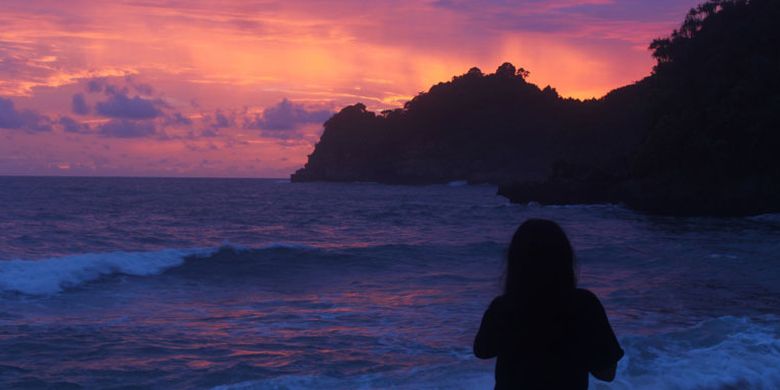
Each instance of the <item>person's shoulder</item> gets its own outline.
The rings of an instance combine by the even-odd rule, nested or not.
[[[505,295],[500,295],[495,297],[492,301],[490,305],[490,307],[495,308],[503,308],[509,305],[510,303],[510,298]]]
[[[602,306],[600,301],[596,294],[586,289],[580,288],[576,288],[574,292],[574,298],[576,303],[583,306],[590,307],[594,306],[598,307]]]
[[[504,314],[513,312],[517,310],[517,304],[516,300],[509,296],[505,295],[501,295],[494,298],[490,305],[488,310],[492,311],[496,313],[504,313]]]

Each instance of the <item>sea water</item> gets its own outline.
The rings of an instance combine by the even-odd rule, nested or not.
[[[0,388],[207,388],[226,389],[367,388],[476,389],[493,387],[493,361],[478,361],[470,349],[484,309],[500,290],[504,251],[516,226],[530,216],[557,220],[568,233],[576,249],[580,284],[600,296],[626,353],[613,384],[591,381],[593,389],[661,389],[780,388],[780,215],[728,219],[651,217],[614,205],[559,207],[509,204],[490,186],[389,186],[374,184],[294,184],[279,180],[89,178],[0,178]]]

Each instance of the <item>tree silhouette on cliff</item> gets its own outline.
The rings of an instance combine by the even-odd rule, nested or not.
[[[780,43],[780,2],[773,0],[711,0],[691,10],[680,28],[666,38],[654,40],[650,46],[657,63],[650,79],[652,83],[648,103],[654,113],[651,131],[634,159],[632,178],[645,181],[642,191],[656,198],[665,198],[667,203],[677,203],[674,208],[691,210],[730,210],[737,214],[777,210],[780,205]],[[637,207],[654,209],[659,199],[636,199]]]
[[[637,144],[639,139],[636,131],[627,131],[627,119],[635,120],[637,110],[629,107],[631,91],[616,91],[616,95],[625,95],[626,99],[610,99],[583,101],[561,98],[555,89],[549,86],[542,89],[526,81],[529,71],[504,62],[493,74],[484,74],[479,68],[473,68],[447,82],[442,82],[419,94],[400,108],[375,114],[360,103],[346,107],[325,122],[323,134],[305,167],[292,176],[294,180],[373,181],[403,183],[427,183],[466,179],[471,181],[501,183],[523,178],[543,178],[551,172],[553,162],[566,156],[582,156],[579,160],[600,160],[604,150],[624,150],[627,144]],[[613,110],[621,115],[607,118],[599,113]],[[601,139],[596,146],[583,144],[588,139]]]
[[[649,46],[657,62],[650,77],[618,89],[597,100],[563,99],[550,85],[542,89],[527,81],[528,71],[505,62],[492,74],[484,74],[478,67],[435,86],[406,103],[403,108],[373,114],[362,103],[347,107],[325,122],[323,134],[306,166],[291,176],[294,181],[326,180],[401,183],[432,183],[463,179],[502,185],[501,192],[516,201],[536,200],[544,203],[625,202],[638,209],[669,214],[747,214],[780,210],[780,28],[780,0],[710,0],[689,11],[682,25],[668,37],[654,40]]]

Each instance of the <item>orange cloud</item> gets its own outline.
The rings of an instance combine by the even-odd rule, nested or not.
[[[614,88],[637,80],[649,73],[652,62],[645,47],[651,38],[668,33],[697,0],[661,0],[641,3],[631,0],[488,0],[481,2],[453,0],[419,1],[395,0],[325,2],[316,0],[292,2],[240,0],[215,3],[207,0],[129,1],[120,2],[76,0],[66,2],[7,0],[0,21],[0,97],[13,98],[18,108],[40,113],[63,125],[46,135],[1,132],[0,155],[15,156],[0,161],[0,172],[57,172],[62,169],[89,174],[136,174],[284,176],[304,161],[318,135],[319,126],[301,123],[301,140],[279,139],[236,122],[208,133],[206,119],[218,110],[251,117],[286,99],[314,110],[330,110],[359,101],[376,110],[401,106],[405,101],[431,85],[477,66],[489,72],[506,60],[531,70],[531,82],[554,86],[562,95],[580,98],[598,97]],[[98,130],[110,123],[95,110],[77,120],[68,117],[73,94],[82,93],[87,79],[102,78],[122,82],[130,76],[154,86],[155,95],[146,97],[164,103],[164,112],[143,122],[112,123],[113,134],[125,134],[131,124],[139,129],[155,129],[155,136],[138,139],[109,139]],[[64,131],[66,125],[79,131]]]

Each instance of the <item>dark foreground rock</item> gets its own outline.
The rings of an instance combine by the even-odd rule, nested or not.
[[[545,182],[528,182],[499,186],[498,195],[504,196],[514,203],[536,203],[544,205],[561,205],[594,204],[621,203],[624,199],[620,186],[613,183],[582,183],[574,181],[549,181]]]
[[[731,182],[706,183],[698,183],[694,180],[674,179],[640,181],[636,180],[607,181],[554,180],[532,183],[521,183],[499,186],[498,194],[507,198],[514,203],[529,203],[533,202],[545,205],[620,204],[641,212],[655,215],[688,216],[736,217],[774,213],[780,211],[780,181],[757,177],[749,177]]]

